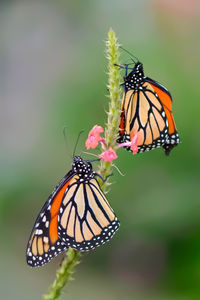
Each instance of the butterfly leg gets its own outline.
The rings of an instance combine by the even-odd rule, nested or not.
[[[103,179],[101,175],[97,173],[95,173],[95,176],[98,176],[102,181],[103,182],[105,183],[110,176],[114,176],[113,175],[112,173],[105,177],[107,178]]]

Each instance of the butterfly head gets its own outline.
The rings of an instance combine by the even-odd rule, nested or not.
[[[143,84],[144,80],[145,76],[144,78],[143,64],[139,62],[137,62],[131,72],[125,77],[124,81],[125,89],[128,90],[135,89],[133,90],[138,90],[141,85]]]
[[[79,156],[74,156],[72,167],[72,170],[79,175],[80,178],[89,179],[94,177],[91,163],[90,162],[86,162]]]
[[[142,73],[142,75],[144,75],[143,70],[143,64],[141,62],[137,62],[134,67],[133,69],[135,70],[135,73]]]

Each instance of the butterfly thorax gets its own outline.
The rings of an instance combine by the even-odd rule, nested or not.
[[[125,91],[131,90],[134,89],[136,91],[140,89],[142,84],[144,83],[145,79],[144,74],[143,67],[142,63],[138,62],[137,62],[134,67],[132,71],[125,77],[124,81]]]
[[[83,161],[83,159],[79,156],[75,156],[73,162],[72,167],[72,171],[78,175],[80,179],[80,181],[87,180],[94,178],[95,174],[95,172],[93,172],[91,163]]]

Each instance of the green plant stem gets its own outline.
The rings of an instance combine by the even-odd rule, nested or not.
[[[120,69],[115,65],[119,65],[119,44],[114,31],[111,28],[108,33],[108,39],[106,42],[106,51],[108,62],[108,85],[109,93],[108,97],[110,101],[109,102],[109,109],[108,114],[107,112],[108,117],[105,129],[105,149],[111,148],[116,151],[117,149],[117,145],[116,141],[119,128],[119,124],[121,109],[121,93],[122,93],[120,85]],[[112,162],[109,162],[101,160],[99,169],[98,173],[104,178],[110,175],[111,173]],[[109,181],[103,182],[100,180],[99,182],[105,193],[106,188],[109,184]]]
[[[50,286],[48,294],[45,294],[43,298],[45,300],[53,300],[57,299],[60,295],[63,288],[66,284],[71,278],[71,276],[74,272],[74,269],[76,265],[80,262],[80,257],[81,255],[79,251],[76,251],[70,248],[69,248],[64,259],[63,260],[60,267],[57,271],[56,274],[56,278],[51,286]]]
[[[111,28],[108,33],[108,39],[106,42],[106,50],[108,62],[108,78],[109,100],[110,98],[108,116],[105,132],[105,146],[107,150],[111,146],[116,152],[117,148],[116,139],[118,131],[119,126],[120,114],[121,96],[120,79],[120,72],[119,68],[114,65],[119,63],[119,45],[116,37],[114,32]],[[64,286],[68,283],[71,278],[71,276],[74,272],[75,266],[79,263],[81,255],[79,251],[76,251],[70,248],[67,252],[65,257],[62,262],[60,267],[56,273],[56,278],[52,285],[50,286],[48,294],[45,294],[43,298],[45,300],[53,300],[58,299]],[[101,161],[98,173],[104,178],[111,174],[112,162]],[[101,179],[99,183],[104,193],[108,184],[106,180],[105,184]]]

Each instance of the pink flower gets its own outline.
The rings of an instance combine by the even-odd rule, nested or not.
[[[137,153],[138,152],[138,148],[137,143],[139,134],[137,131],[136,133],[133,137],[130,142],[125,142],[118,145],[118,148],[123,147],[130,147],[133,153],[133,155]]]
[[[89,133],[88,137],[85,143],[85,145],[87,149],[91,148],[93,149],[97,147],[99,142],[104,143],[104,139],[101,138],[100,133],[102,133],[104,130],[101,126],[95,125],[91,130]]]
[[[116,154],[114,150],[110,147],[109,149],[108,149],[104,152],[99,155],[99,157],[105,161],[107,161],[111,162],[112,160],[117,159],[118,156]]]
[[[137,131],[136,133],[133,137],[131,141],[131,149],[133,153],[133,155],[137,153],[138,151],[137,140],[138,142],[138,135],[139,135]]]

